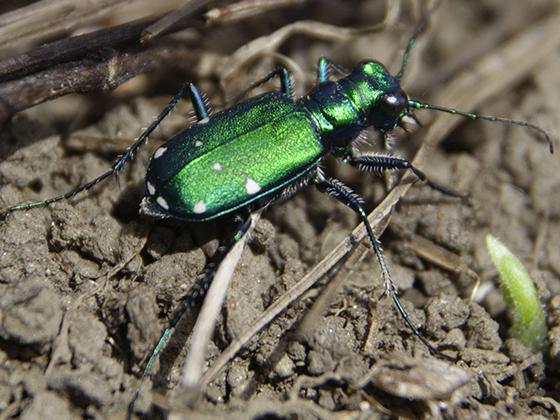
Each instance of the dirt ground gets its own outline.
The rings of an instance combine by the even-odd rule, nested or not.
[[[135,407],[134,416],[184,418],[260,417],[333,418],[443,417],[448,418],[556,418],[560,417],[560,176],[558,154],[552,155],[536,133],[524,128],[458,120],[459,124],[421,166],[431,178],[470,195],[470,205],[445,197],[418,183],[396,205],[381,240],[404,305],[427,338],[453,361],[432,355],[406,326],[384,293],[375,259],[370,254],[326,277],[249,342],[204,391],[199,401],[187,407],[177,384],[188,348],[179,330],[157,364]],[[226,220],[197,225],[148,220],[138,215],[147,160],[160,143],[187,123],[190,106],[185,100],[115,184],[112,180],[70,202],[9,215],[0,227],[0,418],[123,418],[138,384],[144,361],[180,299],[191,288],[229,226]],[[60,194],[106,170],[157,113],[185,78],[196,80],[218,110],[225,96],[215,77],[158,74],[135,79],[111,94],[64,97],[17,115],[0,131],[0,207]],[[208,367],[231,341],[252,325],[260,314],[351,232],[359,222],[350,210],[310,187],[264,212],[234,276],[207,357]],[[404,85],[410,96],[429,101],[446,91],[451,79],[460,74],[469,75],[478,59],[498,56],[502,45],[560,13],[557,2],[541,0],[514,6],[503,0],[471,2],[445,1],[435,14],[431,26],[415,47]],[[381,32],[357,35],[346,41],[319,40],[314,36],[295,35],[277,50],[293,64],[298,96],[312,87],[316,60],[323,54],[348,67],[365,58],[375,58],[397,71],[406,38],[414,26],[413,2],[404,1],[397,24]],[[524,262],[535,280],[548,317],[549,341],[544,354],[533,354],[508,335],[509,318],[483,239],[488,232],[498,237]],[[306,6],[279,10],[238,24],[208,29],[200,41],[209,52],[226,55],[251,40],[297,20],[308,19],[357,29],[383,20],[384,1],[316,1]],[[481,113],[523,119],[542,125],[557,137],[560,57],[557,51],[535,63],[521,79],[496,93],[476,109]],[[364,195],[369,211],[385,197],[387,183],[329,159],[325,168]],[[245,66],[225,87],[231,96],[279,63],[268,55]],[[415,114],[426,126],[410,135],[399,129],[395,153],[412,157],[424,140],[434,113],[425,111]],[[348,276],[338,292],[303,335],[301,325],[328,281],[339,275]],[[469,303],[474,271],[482,281],[473,303]],[[369,135],[372,149],[382,147],[374,132]],[[471,94],[491,87],[479,85]]]

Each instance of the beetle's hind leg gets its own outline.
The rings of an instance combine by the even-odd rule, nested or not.
[[[347,162],[362,171],[371,172],[380,175],[388,171],[395,170],[403,170],[410,169],[418,179],[424,182],[433,189],[451,197],[458,198],[464,201],[468,200],[468,196],[436,182],[430,179],[419,169],[412,165],[410,161],[406,159],[396,157],[378,153],[368,153],[357,157],[351,156],[347,157]]]
[[[251,225],[251,217],[248,212],[235,218],[238,224],[233,234],[230,238],[221,242],[220,245],[202,272],[198,274],[196,282],[186,295],[181,298],[179,304],[170,317],[167,325],[149,356],[141,376],[139,385],[128,407],[127,418],[131,418],[135,403],[138,398],[145,379],[150,375],[153,365],[159,355],[165,347],[171,336],[174,329],[186,313],[193,313],[198,311],[214,277],[221,263],[236,243],[246,235]],[[193,317],[192,323],[188,326],[192,329],[197,317]]]
[[[380,267],[386,293],[390,297],[401,316],[412,331],[432,352],[438,353],[438,351],[423,335],[414,324],[400,301],[389,270],[384,258],[381,245],[378,240],[368,220],[367,215],[363,207],[363,200],[347,186],[337,179],[328,179],[319,173],[314,181],[319,190],[327,193],[350,208],[359,215],[366,228],[370,243]]]
[[[7,214],[16,211],[34,209],[32,208],[44,207],[54,203],[72,198],[81,192],[86,191],[90,189],[110,176],[118,174],[124,167],[147,141],[149,137],[159,125],[171,112],[182,98],[190,84],[185,84],[176,94],[159,114],[152,122],[141,134],[135,142],[113,163],[112,168],[93,179],[80,185],[72,190],[60,195],[44,200],[20,204],[0,210],[0,220],[5,218]]]

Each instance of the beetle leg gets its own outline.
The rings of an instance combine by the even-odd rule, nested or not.
[[[387,295],[390,297],[401,316],[412,331],[432,352],[438,353],[438,351],[422,334],[414,324],[400,301],[387,265],[384,258],[381,245],[376,236],[368,220],[367,215],[363,207],[363,199],[354,192],[347,186],[340,181],[334,178],[328,179],[320,174],[314,179],[319,190],[327,193],[350,208],[359,215],[366,228],[368,237],[372,248],[379,264]]]
[[[280,81],[280,91],[291,99],[293,99],[294,94],[293,89],[290,72],[284,66],[279,67],[262,78],[250,84],[250,86],[235,97],[232,102],[235,103],[245,96],[253,89],[262,85],[274,77],[279,77]]]
[[[325,82],[329,80],[330,66],[330,62],[328,58],[324,57],[320,57],[318,61],[317,68],[317,84],[320,83]]]
[[[422,181],[435,190],[447,195],[464,200],[468,200],[468,195],[463,194],[429,179],[421,170],[413,166],[411,162],[405,159],[378,153],[367,153],[357,157],[349,156],[348,163],[362,171],[371,172],[380,176],[385,172],[393,170],[403,170],[410,169],[418,179]]]
[[[197,119],[199,121],[209,118],[209,105],[207,100],[204,96],[198,89],[194,83],[188,83],[192,103],[194,108]]]
[[[343,75],[348,75],[351,71],[344,67],[331,61],[328,57],[320,57],[318,61],[317,68],[317,83],[325,82],[329,80],[330,72],[331,68],[335,70],[339,73]]]
[[[235,244],[244,237],[251,225],[251,219],[250,214],[238,217],[239,226],[232,237],[221,243],[211,260],[199,275],[195,284],[186,295],[182,297],[177,307],[170,318],[167,325],[152,351],[147,361],[140,380],[140,384],[131,401],[128,407],[127,418],[130,418],[133,409],[141,391],[141,388],[145,380],[150,374],[152,368],[158,356],[165,347],[171,336],[173,330],[187,312],[194,312],[199,310],[203,299],[215,275],[220,264]]]
[[[136,153],[147,141],[149,137],[162,121],[167,117],[184,95],[190,84],[185,84],[177,93],[160,113],[152,122],[141,134],[138,138],[113,164],[111,169],[98,176],[94,179],[80,185],[72,190],[58,196],[49,199],[27,203],[20,204],[0,210],[0,220],[13,211],[27,210],[39,207],[44,207],[59,201],[70,199],[79,193],[88,190],[107,178],[118,173],[122,170],[126,163],[130,161]]]

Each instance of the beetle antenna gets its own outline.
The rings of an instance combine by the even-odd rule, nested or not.
[[[415,109],[427,109],[461,116],[471,120],[481,120],[504,124],[507,125],[517,125],[535,130],[542,134],[549,146],[549,150],[552,155],[554,152],[554,144],[548,132],[539,126],[525,121],[478,114],[474,113],[460,111],[453,108],[444,107],[421,102],[417,100],[408,100],[408,107]]]
[[[395,77],[397,80],[401,80],[404,75],[405,70],[408,63],[410,53],[418,37],[424,32],[429,21],[429,18],[435,11],[439,6],[442,0],[437,0],[433,5],[420,20],[416,26],[413,32],[409,38],[402,57],[401,67]]]

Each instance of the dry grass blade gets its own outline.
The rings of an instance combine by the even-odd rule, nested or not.
[[[227,58],[222,64],[219,71],[221,85],[224,90],[234,76],[240,73],[242,67],[249,63],[256,58],[260,56],[274,53],[286,40],[295,35],[303,35],[314,38],[332,41],[347,41],[361,34],[378,32],[391,27],[396,23],[401,10],[399,1],[395,2],[387,2],[385,17],[382,22],[368,27],[356,29],[340,27],[316,21],[299,21],[286,25],[269,35],[257,38],[241,47]]]
[[[259,14],[269,10],[288,6],[301,4],[305,2],[305,0],[245,0],[230,4],[222,5],[209,10],[206,14],[207,24],[218,23],[233,22]]]
[[[404,245],[413,251],[423,259],[443,269],[457,274],[461,273],[469,277],[473,284],[470,295],[470,302],[472,302],[480,286],[480,278],[477,273],[472,270],[466,265],[461,257],[433,242],[418,235],[413,234],[409,240]]]
[[[260,218],[261,211],[251,214],[251,226],[244,236],[238,242],[237,241],[221,263],[207,292],[192,333],[192,343],[183,369],[182,386],[181,394],[195,398],[199,395],[200,390],[198,386],[201,377],[205,366],[205,359],[209,343],[222,308],[225,297],[235,269],[239,263],[243,250],[252,231]]]
[[[306,314],[298,328],[297,333],[298,337],[302,337],[306,339],[310,337],[318,319],[325,311],[334,299],[342,285],[346,283],[349,278],[354,274],[354,270],[370,252],[366,244],[362,244],[364,248],[358,252],[352,253],[344,262],[340,270],[329,282],[324,288],[319,296],[315,301],[312,306]]]
[[[466,110],[474,109],[501,91],[505,90],[533,71],[537,63],[548,56],[560,46],[560,33],[557,29],[560,24],[560,14],[556,14],[539,24],[532,27],[483,58],[465,73],[461,74],[451,81],[434,100],[434,102],[454,105],[458,108]],[[366,237],[366,230],[361,224],[295,285],[268,308],[246,333],[234,340],[222,353],[202,378],[202,387],[206,386],[248,341],[330,270],[360,242]],[[428,161],[432,150],[463,120],[445,115],[438,114],[425,136],[426,139],[412,162],[421,169]],[[405,176],[401,181],[371,213],[368,218],[372,226],[379,227],[384,219],[390,216],[393,208],[406,193],[415,179],[411,176]]]

